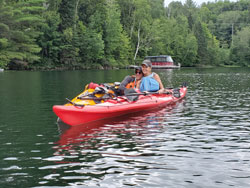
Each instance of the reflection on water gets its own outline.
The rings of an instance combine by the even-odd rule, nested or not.
[[[129,70],[106,71],[74,72],[6,72],[0,75],[0,107],[0,187],[107,187],[111,188],[122,187],[203,187],[250,187],[250,121],[249,117],[250,99],[250,69],[216,69],[187,69],[173,70],[172,72],[156,70],[161,76],[165,86],[175,87],[184,81],[189,83],[187,98],[173,106],[147,113],[136,114],[129,118],[121,118],[69,128],[62,124],[56,125],[56,117],[52,112],[52,104],[63,104],[65,97],[75,96],[86,84],[81,80],[99,82],[104,79],[108,82],[116,80],[128,74]],[[89,75],[94,75],[94,79]]]
[[[163,109],[155,109],[151,111],[143,112],[138,112],[132,115],[121,116],[119,117],[108,119],[101,120],[88,123],[78,126],[74,126],[72,127],[62,122],[58,122],[58,126],[60,134],[60,140],[57,142],[61,145],[70,144],[75,141],[79,143],[81,139],[86,140],[85,139],[89,139],[93,138],[86,135],[95,135],[95,133],[109,132],[121,130],[130,132],[130,130],[136,130],[140,131],[141,129],[145,129],[145,130],[149,128],[151,130],[157,128],[157,129],[163,126],[164,121],[163,117],[167,109],[176,105],[173,104]]]
[[[68,125],[61,123],[58,124],[59,128],[59,132],[61,132],[60,139],[54,147],[55,151],[53,156],[45,159],[49,161],[54,161],[54,164],[42,168],[43,170],[48,169],[52,169],[63,170],[65,167],[68,173],[60,173],[56,179],[63,179],[69,181],[75,180],[74,185],[87,185],[91,184],[94,186],[108,187],[111,182],[116,182],[114,187],[127,186],[138,186],[142,182],[146,181],[150,176],[154,176],[152,170],[156,171],[163,170],[175,170],[174,166],[169,168],[165,162],[151,160],[164,157],[164,153],[161,152],[161,148],[166,139],[160,136],[164,132],[167,127],[166,118],[167,114],[171,115],[173,106],[161,110],[145,113],[139,113],[132,117],[122,117],[111,120],[100,121],[83,125],[85,126],[65,127]],[[182,104],[178,103],[181,109]]]

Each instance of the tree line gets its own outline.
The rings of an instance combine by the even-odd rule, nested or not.
[[[204,3],[198,7],[193,0],[188,0],[183,4],[179,2],[172,2],[164,8],[164,0],[0,0],[0,67],[6,68],[27,69],[68,69],[115,68],[124,67],[142,60],[147,55],[171,55],[175,61],[185,66],[250,66],[250,0],[241,0],[232,3],[228,0]]]

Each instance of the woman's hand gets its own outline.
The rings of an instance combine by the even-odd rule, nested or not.
[[[159,94],[163,94],[165,91],[165,89],[163,88],[158,91]]]

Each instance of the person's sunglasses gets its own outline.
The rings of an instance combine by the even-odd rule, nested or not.
[[[138,72],[140,71],[136,72],[136,74],[142,74],[142,72]]]

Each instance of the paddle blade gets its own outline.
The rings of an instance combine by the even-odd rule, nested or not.
[[[183,82],[182,85],[182,87],[187,87],[188,83],[187,85],[187,82]]]
[[[177,98],[180,98],[181,97],[180,93],[180,89],[179,88],[175,88],[174,90],[173,88],[173,96]]]

